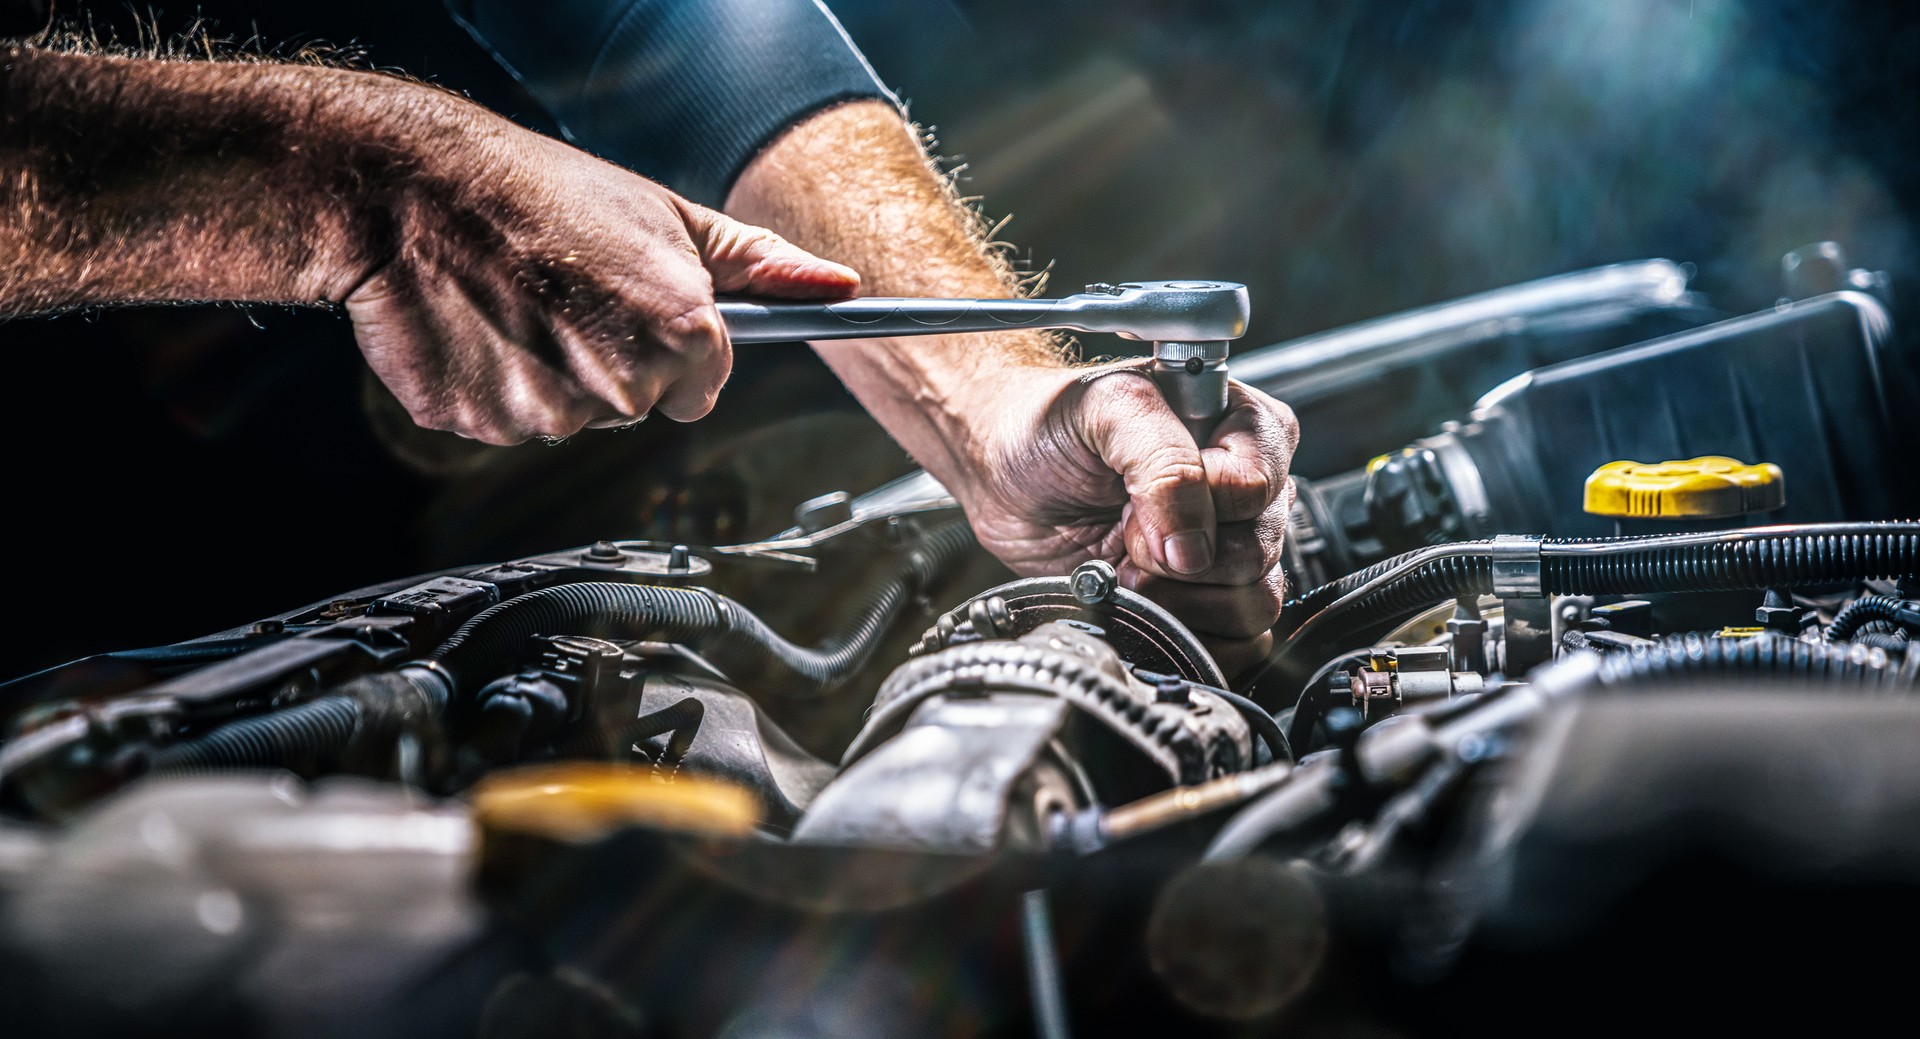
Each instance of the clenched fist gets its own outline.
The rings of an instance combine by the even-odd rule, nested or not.
[[[1229,409],[1204,446],[1197,445],[1138,363],[1079,370],[1026,368],[995,390],[996,406],[982,412],[974,447],[981,457],[958,493],[981,543],[1019,574],[1064,574],[1083,559],[1098,558],[1116,563],[1122,583],[1164,605],[1203,638],[1229,677],[1265,657],[1285,593],[1279,555],[1294,494],[1287,468],[1298,439],[1297,423],[1287,406],[1244,384],[1230,383]]]
[[[468,105],[463,117],[479,125],[423,159],[422,177],[398,192],[383,220],[369,223],[389,239],[372,252],[381,259],[344,298],[366,360],[419,424],[499,444],[636,421],[652,410],[682,422],[707,414],[731,367],[731,347],[713,302],[716,292],[794,298],[850,296],[859,286],[855,272],[811,255],[777,236],[682,199],[657,184]]]

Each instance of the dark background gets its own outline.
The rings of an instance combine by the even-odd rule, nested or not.
[[[1248,282],[1256,308],[1251,342],[1273,341],[1479,290],[1592,265],[1659,255],[1697,264],[1696,287],[1729,312],[1763,307],[1779,295],[1779,253],[1812,240],[1840,240],[1856,263],[1891,272],[1897,292],[1915,284],[1915,106],[1920,16],[1905,6],[1784,0],[1554,0],[1300,4],[854,0],[834,5],[883,76],[898,88],[994,215],[1014,214],[1003,235],[1062,292],[1092,280],[1212,276]],[[0,677],[92,652],[192,637],[376,580],[608,536],[745,537],[778,527],[778,511],[821,489],[856,489],[904,464],[805,355],[745,357],[713,420],[495,452],[400,433],[370,393],[343,317],[265,308],[201,307],[112,312],[5,323],[1,418],[13,604],[0,656]],[[538,128],[539,111],[442,12],[436,0],[156,3],[162,36],[207,18],[218,35],[289,45],[357,44],[373,63],[434,79]],[[869,459],[790,466],[715,463],[778,414],[794,412],[868,444]],[[63,8],[129,40],[134,18],[122,4],[77,2]]]

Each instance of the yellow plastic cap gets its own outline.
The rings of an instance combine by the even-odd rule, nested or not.
[[[1779,509],[1786,503],[1783,470],[1771,463],[1748,464],[1723,456],[1704,456],[1695,458],[1654,463],[1615,461],[1597,468],[1585,483],[1584,509],[1588,514],[1621,518],[1726,518]]]
[[[748,790],[712,777],[681,775],[667,781],[644,770],[608,764],[580,762],[533,766],[493,773],[470,793],[474,816],[484,831],[529,833],[565,841],[589,841],[625,827],[638,826],[704,836],[745,836],[760,822],[759,804]]]

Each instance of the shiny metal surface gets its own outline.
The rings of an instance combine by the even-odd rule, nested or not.
[[[1001,299],[861,298],[826,304],[727,300],[717,305],[734,344],[930,335],[1022,329],[1059,329],[1112,334],[1137,341],[1194,343],[1233,340],[1245,335],[1251,307],[1244,284],[1204,281],[1123,283],[1057,299]]]
[[[1492,574],[1493,594],[1504,599],[1516,597],[1540,597],[1542,593],[1542,538],[1530,535],[1501,534],[1493,537],[1489,551],[1492,559]]]
[[[1546,321],[1558,327],[1607,324],[1641,312],[1687,305],[1688,274],[1681,266],[1663,258],[1605,266],[1503,288],[1344,327],[1243,353],[1236,362],[1238,378],[1271,393],[1299,379],[1319,376],[1332,369],[1381,364],[1389,358],[1451,348],[1513,333]]]

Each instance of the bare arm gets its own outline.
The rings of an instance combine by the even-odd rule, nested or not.
[[[889,431],[960,499],[981,542],[1020,574],[1063,573],[1079,560],[1098,556],[1121,564],[1122,580],[1168,605],[1209,641],[1229,671],[1259,659],[1282,596],[1277,558],[1292,490],[1285,476],[1298,430],[1285,406],[1236,383],[1231,411],[1202,451],[1145,377],[1120,367],[1075,368],[1041,334],[1007,333],[821,343],[815,348]],[[975,234],[974,220],[932,170],[910,128],[889,104],[857,101],[821,112],[789,131],[749,165],[726,202],[728,211],[862,271],[864,292],[883,295],[1002,296],[1016,290],[1010,275]]]
[[[575,149],[523,129],[445,91],[368,72],[266,63],[163,60],[49,52],[14,45],[0,52],[0,317],[87,305],[185,300],[345,304],[370,365],[421,424],[502,443],[636,418],[653,408],[685,420],[706,413],[730,367],[730,350],[711,302],[715,291],[832,297],[853,291],[857,276]]]
[[[0,51],[0,201],[0,311],[12,315],[96,303],[207,299],[310,303],[340,302],[354,286],[347,280],[376,261],[367,217],[404,187],[413,162],[401,136],[411,128],[447,134],[434,112],[452,100],[392,79],[330,69],[178,62],[47,52],[16,45]],[[387,118],[368,119],[368,110],[393,105]]]

